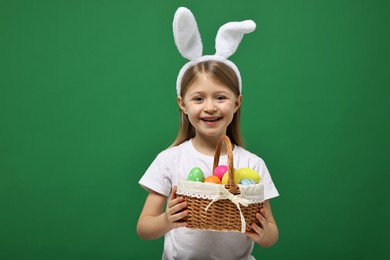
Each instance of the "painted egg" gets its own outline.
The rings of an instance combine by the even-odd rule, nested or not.
[[[228,170],[228,167],[225,165],[221,165],[217,166],[214,170],[213,175],[217,176],[221,181],[224,175]]]
[[[204,182],[208,182],[218,184],[222,183],[221,182],[221,181],[217,176],[213,175],[206,177],[204,181]]]
[[[258,183],[254,180],[249,178],[245,178],[240,180],[240,184],[245,185],[250,185]]]
[[[240,178],[239,173],[237,169],[234,169],[233,172],[233,179],[234,183],[239,184],[239,182]],[[226,172],[223,177],[221,183],[223,184],[227,184],[228,182],[229,175],[228,172]]]
[[[204,175],[203,171],[198,167],[193,167],[195,168],[192,168],[188,176],[187,180],[192,181],[196,181],[203,182],[205,178]]]
[[[257,172],[252,169],[248,168],[240,168],[239,170],[239,174],[241,179],[247,179],[245,178],[251,179],[257,182],[258,184],[260,181],[260,176]]]

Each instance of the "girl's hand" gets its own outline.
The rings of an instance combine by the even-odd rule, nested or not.
[[[266,215],[266,211],[262,208],[259,213],[256,214],[256,219],[260,222],[260,226],[255,223],[252,223],[251,226],[254,232],[246,232],[247,236],[253,241],[257,243],[259,243],[266,234],[268,230],[269,226]]]
[[[182,219],[188,215],[188,211],[184,209],[188,208],[188,204],[184,199],[183,197],[176,197],[177,186],[174,186],[169,197],[165,213],[168,222],[171,227],[172,228],[183,227],[187,226],[187,223],[182,221]]]
[[[259,211],[261,212],[256,214],[256,219],[259,221],[260,225],[256,225],[258,224],[252,222],[251,227],[254,230],[250,232],[246,232],[246,234],[250,239],[258,244],[263,247],[268,247],[274,244],[278,239],[278,229],[274,220],[269,202],[265,200],[264,207]]]

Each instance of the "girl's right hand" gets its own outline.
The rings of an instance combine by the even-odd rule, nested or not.
[[[173,228],[183,227],[187,226],[187,222],[183,222],[183,220],[182,219],[188,215],[188,210],[184,210],[188,207],[188,203],[185,201],[183,197],[176,197],[176,194],[177,188],[175,185],[172,189],[167,205],[165,213],[166,215],[167,220],[169,224]]]

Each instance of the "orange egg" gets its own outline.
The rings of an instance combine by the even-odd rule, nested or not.
[[[213,175],[206,177],[204,181],[205,182],[209,182],[217,184],[220,184],[221,182],[221,181],[217,176]]]

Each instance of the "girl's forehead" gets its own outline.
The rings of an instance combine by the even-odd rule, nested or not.
[[[228,92],[232,92],[229,88],[229,87],[222,83],[218,81],[207,76],[200,76],[191,83],[188,87],[186,93],[187,94],[195,92],[216,92],[221,91]]]

